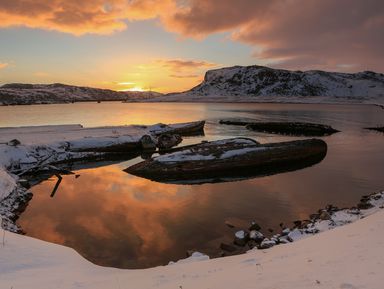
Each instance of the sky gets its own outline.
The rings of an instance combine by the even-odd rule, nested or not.
[[[0,84],[13,82],[34,83],[63,83],[121,90],[150,90],[162,92],[182,91],[189,89],[202,81],[206,70],[236,65],[260,65],[293,70],[309,70],[316,69],[332,71],[351,72],[370,70],[384,73],[384,1],[379,0],[159,0],[0,0]]]

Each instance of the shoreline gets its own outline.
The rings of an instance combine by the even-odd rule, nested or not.
[[[249,253],[241,254],[250,250],[248,243],[255,238],[250,238],[250,231],[249,234],[249,239],[243,247],[243,251],[237,252],[235,256],[229,257],[238,260],[243,260],[241,264],[249,262],[249,254],[259,254],[253,252],[260,252],[268,254],[269,251],[274,252],[280,247],[291,246],[301,239],[311,239],[321,235],[316,233],[327,231],[333,231],[333,229],[352,222],[359,221],[358,224],[363,219],[377,211],[384,205],[384,192],[380,192],[372,195],[363,197],[363,203],[373,202],[374,207],[372,208],[361,206],[361,210],[358,208],[342,209],[338,210],[331,206],[325,209],[326,214],[322,217],[320,216],[324,209],[308,221],[311,222],[305,222],[305,226],[301,226],[304,222],[295,228],[289,228],[289,233],[286,229],[285,233],[281,232],[281,236],[272,236],[262,240],[255,247],[259,247],[260,250],[253,250]],[[73,253],[74,250],[69,248],[59,249],[63,246],[48,243],[25,236],[14,237],[10,232],[4,233],[5,241],[2,249],[0,243],[0,253],[4,256],[5,248],[8,248],[10,240],[12,242],[17,239],[21,247],[14,247],[14,252],[8,251],[5,261],[0,258],[0,275],[2,270],[7,270],[9,264],[6,261],[13,262],[15,268],[24,262],[33,264],[28,270],[35,270],[34,267],[44,267],[43,272],[39,271],[40,276],[51,273],[51,268],[46,264],[56,263],[59,271],[58,272],[59,277],[53,277],[55,282],[60,278],[65,266],[72,266],[64,262],[52,260],[52,258],[63,258],[55,255],[61,250],[65,256],[72,250],[71,256],[73,255],[70,259],[77,264],[87,264],[82,267],[85,271],[91,268],[98,268],[97,271],[104,276],[108,275],[107,279],[109,280],[109,276],[110,270],[115,270],[123,274],[122,278],[128,278],[125,274],[129,275],[132,272],[147,272],[153,270],[157,270],[160,272],[170,270],[166,268],[173,266],[157,267],[148,269],[130,270],[112,269],[98,266],[91,264],[76,253]],[[23,170],[27,170],[33,166],[31,162],[31,153],[42,150],[47,153],[39,155],[43,161],[50,153],[57,154],[57,149],[61,144],[60,140],[65,134],[67,138],[66,132],[61,131],[60,136],[55,139],[48,138],[51,141],[43,145],[46,140],[42,139],[35,135],[29,140],[31,143],[23,144],[23,140],[21,137],[22,144],[18,146],[0,144],[0,149],[4,149],[4,145],[8,149],[14,150],[15,149],[21,150],[23,153],[19,159],[18,164],[14,159],[11,161],[4,159],[4,154],[0,160],[3,166],[8,168],[8,169],[0,169],[0,185],[8,189],[8,194],[5,198],[7,206],[3,206],[4,200],[0,209],[5,208],[5,212],[0,212],[2,214],[9,218],[8,223],[4,217],[1,224],[11,230],[17,230],[16,226],[12,227],[13,220],[23,207],[29,200],[28,189],[21,185],[25,184],[23,180],[9,174],[8,172],[10,167]],[[151,131],[151,127],[143,126],[138,128],[138,126],[128,126],[126,127],[118,127],[122,130],[117,136],[113,131],[117,127],[109,127],[107,132],[100,132],[90,141],[100,141],[100,137],[105,138],[109,134],[115,135],[114,142],[121,137],[126,137],[127,133],[136,140],[140,138],[142,134]],[[81,156],[81,158],[86,158],[90,156],[103,157],[103,153],[90,154],[82,152],[77,152],[72,155],[73,152],[64,151],[59,154],[59,159],[64,160],[74,161],[76,156]],[[192,254],[193,255],[185,260],[179,260],[176,264],[185,265],[189,262],[209,259],[209,256]],[[78,140],[78,135],[72,139],[66,139],[64,143],[75,143],[83,145],[90,145],[87,141],[84,143]],[[95,279],[91,277],[85,281],[89,288],[98,288]],[[215,258],[208,264],[222,264],[227,262],[228,258]],[[48,279],[47,283],[39,288],[50,288],[57,283],[50,283]],[[11,276],[17,273],[19,269],[10,269],[7,276]],[[60,128],[65,131],[74,129],[79,130],[80,128],[76,126],[69,128],[64,126]],[[36,244],[36,256],[29,250],[32,244]],[[43,163],[39,164],[43,167],[47,167],[51,166],[51,162]],[[46,247],[51,248],[48,255],[44,255]],[[99,129],[91,129],[94,135]],[[43,259],[43,265],[39,265],[35,262],[40,262]],[[223,282],[220,288],[227,288]],[[34,154],[35,159],[34,162],[40,163]],[[68,280],[72,280],[72,275],[68,275]],[[14,277],[10,278],[10,282],[14,282]],[[89,140],[90,136],[88,135],[84,140]],[[16,209],[16,212],[10,212],[11,209]],[[39,140],[38,143],[35,142],[36,136]],[[273,246],[272,250],[264,250]],[[153,127],[159,130],[159,125]],[[24,138],[28,141],[28,136],[24,136]],[[8,183],[1,183],[8,179]],[[278,242],[282,246],[275,246]],[[41,255],[47,258],[39,258]],[[80,272],[81,278],[85,278]],[[173,284],[177,287],[182,285]],[[56,127],[51,125],[50,129]],[[12,176],[10,179],[5,176]],[[312,238],[305,238],[314,235]],[[248,275],[243,278],[250,278]],[[5,195],[0,195],[2,199]],[[230,274],[231,270],[226,272]],[[139,283],[139,289],[142,283]],[[67,273],[71,274],[72,270]],[[87,130],[86,128],[81,134]],[[106,142],[102,142],[104,146]],[[21,272],[25,273],[21,268]],[[142,278],[138,281],[142,282]],[[71,288],[70,284],[67,288]],[[248,235],[245,232],[244,236]],[[40,283],[40,280],[35,281]],[[12,286],[13,283],[8,283]],[[170,288],[166,286],[163,288]],[[26,260],[26,256],[29,256]]]
[[[326,102],[296,101],[286,101],[278,100],[274,101],[266,100],[253,100],[251,99],[247,101],[245,100],[234,101],[232,100],[215,100],[214,98],[210,100],[194,100],[196,101],[188,100],[184,101],[184,100],[173,101],[169,100],[164,100],[156,101],[156,99],[145,99],[141,101],[109,100],[82,100],[71,102],[58,102],[36,103],[24,104],[26,103],[14,104],[4,104],[0,103],[0,107],[4,107],[11,106],[9,107],[24,106],[53,105],[65,104],[88,103],[96,103],[100,104],[109,102],[126,104],[133,103],[142,103],[140,104],[149,103],[153,104],[170,103],[179,103],[186,104],[190,103],[197,104],[248,104],[285,104],[308,105],[308,104],[315,105],[370,105],[377,106],[384,109],[384,105],[380,103],[368,102],[350,102],[346,101]]]
[[[59,285],[63,288],[125,288],[129,283],[129,288],[207,288],[228,289],[240,286],[244,288],[266,288],[306,289],[319,287],[348,289],[363,288],[380,289],[382,285],[382,261],[384,257],[383,245],[384,225],[384,210],[380,210],[355,222],[291,243],[278,246],[268,250],[251,250],[245,254],[209,260],[204,256],[196,254],[191,258],[166,266],[160,266],[148,269],[124,270],[97,266],[87,261],[70,248],[15,234],[8,232],[4,233],[4,243],[0,245],[0,264],[3,288],[52,288]],[[371,278],[361,278],[368,275]]]

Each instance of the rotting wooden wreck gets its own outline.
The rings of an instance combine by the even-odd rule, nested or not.
[[[247,129],[256,131],[261,132],[277,134],[299,136],[306,136],[310,137],[323,136],[327,136],[339,132],[339,131],[335,129],[328,125],[318,124],[314,123],[300,122],[256,122],[237,120],[220,120],[220,124],[232,125],[245,126]]]
[[[189,184],[211,182],[231,181],[241,179],[267,175],[300,169],[320,162],[325,157],[327,150],[327,145],[323,140],[317,139],[300,140],[285,142],[264,144],[260,144],[251,139],[243,138],[236,138],[204,143],[193,146],[188,146],[186,149],[163,155],[138,163],[124,170],[131,174],[159,182]]]
[[[187,136],[204,135],[204,131],[205,121],[203,120],[204,121],[199,121],[183,123],[168,125],[160,124],[162,130],[157,132],[156,130],[153,134],[158,135],[166,133],[171,134],[178,134],[182,136]]]
[[[143,148],[141,140],[127,135],[120,136],[102,137],[97,139],[97,141],[93,138],[89,138],[88,140],[82,139],[77,142],[73,141],[68,144],[68,150],[74,152],[89,152],[112,153],[124,153],[141,150]],[[159,124],[154,126],[157,127],[150,131],[150,134],[155,138],[165,134],[171,135],[173,134],[177,134],[181,136],[200,135],[204,135],[204,129],[205,121],[198,121],[194,122],[190,122],[173,124],[165,125],[167,124]]]

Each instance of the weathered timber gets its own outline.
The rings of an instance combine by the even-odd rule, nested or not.
[[[134,175],[161,182],[188,184],[197,183],[230,181],[273,174],[303,168],[318,163],[325,157],[327,150],[327,146],[324,141],[317,139],[302,140],[286,142],[266,144],[262,145],[251,141],[246,142],[238,141],[240,139],[231,139],[199,144],[193,147],[147,160],[139,163],[128,168],[124,171]]]
[[[368,130],[373,130],[379,132],[383,132],[384,134],[384,127],[367,127],[369,128],[364,128]]]
[[[279,134],[285,135],[302,136],[316,137],[317,136],[327,136],[339,132],[339,131],[327,125],[311,123],[301,122],[252,122],[233,120],[221,120],[219,124],[234,125],[245,126],[247,129],[261,132]]]
[[[181,136],[191,136],[204,135],[204,131],[205,121],[195,121],[197,122],[193,122],[177,124],[167,126],[165,125],[163,130],[159,131],[160,132],[155,132],[155,135],[158,135],[166,133],[171,134],[177,134]]]

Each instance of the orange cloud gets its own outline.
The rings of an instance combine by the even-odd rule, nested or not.
[[[172,0],[159,1],[151,0],[134,0],[130,1],[120,0],[88,0],[84,1],[66,0],[13,0],[13,1],[0,1],[0,27],[23,26],[33,28],[40,28],[50,30],[55,30],[76,35],[80,35],[88,33],[107,34],[122,30],[126,28],[126,21],[149,19],[157,17],[159,11],[166,11],[175,5]]]
[[[384,70],[384,60],[381,55],[384,48],[384,39],[382,31],[384,24],[384,6],[381,0],[327,0],[319,1],[297,0],[239,0],[235,3],[230,0],[164,0],[160,1],[152,0],[88,0],[84,1],[66,0],[15,0],[11,1],[0,1],[0,27],[21,26],[59,31],[79,35],[89,33],[108,34],[125,29],[128,21],[134,21],[157,18],[166,30],[177,33],[185,37],[203,38],[210,34],[220,32],[229,32],[233,40],[242,42],[255,47],[255,58],[269,61],[276,66],[295,69]],[[197,73],[171,73],[177,78],[190,78]],[[187,67],[189,63],[179,63],[167,63],[169,68]]]
[[[0,69],[2,69],[8,66],[8,63],[0,63]]]

